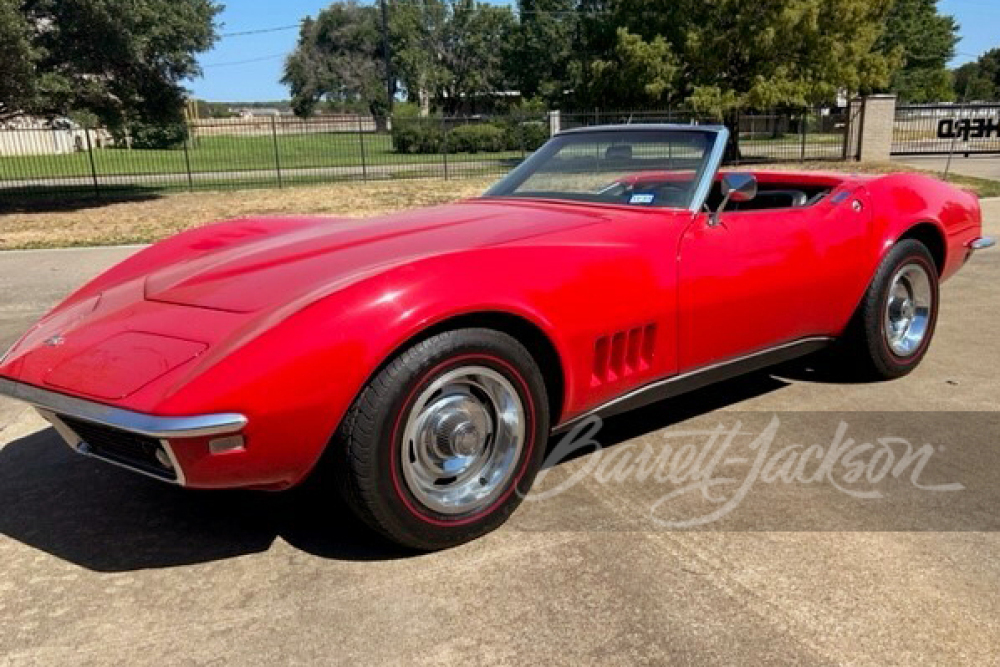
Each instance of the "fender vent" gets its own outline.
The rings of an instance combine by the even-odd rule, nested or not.
[[[597,386],[626,378],[646,370],[651,366],[654,351],[656,326],[651,324],[600,337],[595,341],[595,352],[591,386]]]

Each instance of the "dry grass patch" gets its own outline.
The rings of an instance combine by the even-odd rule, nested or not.
[[[442,203],[480,194],[493,179],[474,178],[455,180],[425,179],[359,183],[343,183],[282,189],[248,190],[169,195],[149,200],[114,203],[92,203],[90,208],[73,208],[69,205],[58,211],[32,211],[0,213],[0,250],[11,249],[149,243],[184,230],[218,220],[253,215],[280,214],[325,214],[361,217]],[[842,163],[816,162],[751,166],[747,169],[811,170],[856,173],[887,173],[897,171],[922,171],[897,163]],[[955,175],[948,179],[985,197],[1000,195],[1000,182]]]
[[[324,214],[362,217],[442,203],[481,194],[492,180],[488,179],[447,180],[428,179],[371,183],[344,183],[283,189],[249,190],[168,195],[150,200],[119,202],[67,210],[36,212],[0,213],[0,250],[38,248],[148,243],[187,229],[223,219],[265,214]]]

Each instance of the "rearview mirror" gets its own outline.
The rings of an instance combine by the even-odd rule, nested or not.
[[[723,174],[721,188],[723,199],[716,211],[711,214],[709,224],[713,226],[719,225],[719,216],[730,201],[737,202],[747,202],[756,197],[758,187],[756,179],[753,174],[736,172]]]

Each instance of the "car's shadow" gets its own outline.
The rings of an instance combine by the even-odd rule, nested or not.
[[[348,560],[385,560],[413,555],[378,537],[352,517],[319,474],[297,489],[282,493],[231,491],[191,491],[164,484],[72,453],[50,428],[14,441],[0,449],[0,534],[94,571],[116,572],[208,562],[267,550],[277,537],[309,553],[324,557]],[[785,387],[788,383],[764,372],[723,383],[608,420],[600,434],[601,445],[609,446],[698,415]]]

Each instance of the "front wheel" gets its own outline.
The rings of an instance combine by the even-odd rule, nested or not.
[[[511,514],[530,487],[544,455],[548,429],[548,402],[542,374],[528,351],[512,337],[489,329],[465,329],[440,333],[407,349],[386,365],[363,390],[345,418],[333,441],[338,484],[351,509],[373,528],[398,544],[422,550],[436,550],[469,541],[498,527]]]
[[[934,333],[937,319],[939,295],[938,274],[932,256],[923,244],[915,240],[904,240],[894,246],[882,262],[857,311],[848,334],[847,346],[857,368],[864,376],[876,379],[893,379],[908,374],[918,365],[925,355]]]

